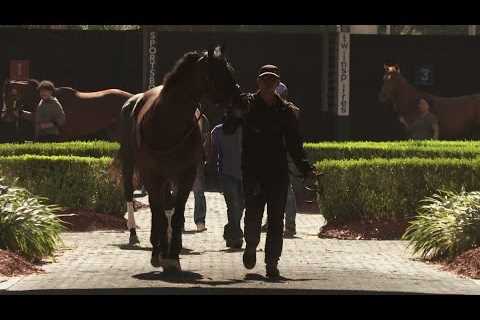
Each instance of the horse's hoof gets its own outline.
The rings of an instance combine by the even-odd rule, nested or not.
[[[160,254],[154,254],[156,255],[152,255],[151,261],[151,265],[156,268],[163,267],[165,268],[165,259],[162,258]]]
[[[164,259],[164,264],[163,266],[164,272],[169,273],[173,273],[180,272],[182,271],[179,259]]]
[[[137,245],[135,244],[140,244],[140,242],[138,237],[135,233],[135,235],[130,235],[129,240],[129,245],[132,246]]]
[[[230,248],[239,250],[240,249],[242,248],[243,244],[243,239],[237,239],[239,240],[231,241],[230,244]]]

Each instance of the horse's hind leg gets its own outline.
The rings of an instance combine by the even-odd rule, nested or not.
[[[123,123],[122,129],[121,146],[119,152],[122,170],[122,176],[124,191],[124,196],[127,202],[127,209],[128,215],[127,226],[130,232],[129,243],[130,245],[134,245],[140,243],[136,231],[137,226],[135,221],[134,212],[133,192],[134,158],[134,152],[131,146],[131,138],[129,134],[131,132],[130,127],[130,119],[127,118],[126,115],[122,114],[123,118],[122,117]]]
[[[135,211],[134,207],[133,196],[133,175],[134,169],[133,162],[129,161],[123,161],[122,170],[123,181],[124,191],[124,196],[127,202],[127,210],[128,214],[127,221],[127,227],[130,232],[129,243],[130,245],[134,245],[140,243],[136,231],[137,226],[135,220],[134,211]]]

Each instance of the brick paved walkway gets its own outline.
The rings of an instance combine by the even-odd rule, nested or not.
[[[184,254],[181,259],[183,273],[175,277],[162,275],[161,269],[151,268],[149,234],[150,213],[148,208],[137,213],[137,222],[141,228],[138,233],[141,241],[141,247],[135,249],[127,248],[128,232],[100,231],[85,233],[63,233],[65,247],[54,262],[42,266],[47,273],[0,280],[0,293],[44,293],[140,293],[144,294],[235,293],[305,293],[431,293],[480,294],[480,282],[462,278],[447,272],[440,271],[438,266],[426,264],[413,258],[402,241],[349,241],[318,238],[316,234],[324,219],[320,215],[304,214],[297,215],[297,239],[285,239],[283,255],[279,265],[282,275],[288,279],[279,283],[266,282],[263,258],[264,234],[257,256],[257,266],[252,270],[245,270],[242,263],[242,252],[226,250],[222,237],[223,227],[226,222],[225,206],[222,195],[215,193],[207,193],[207,231],[202,233],[189,232],[193,228],[193,196],[188,200],[186,212],[186,225],[187,231],[184,235]]]

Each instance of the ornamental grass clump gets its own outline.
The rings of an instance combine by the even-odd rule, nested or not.
[[[61,243],[60,234],[65,229],[58,215],[55,213],[62,209],[55,205],[48,205],[44,204],[44,199],[34,196],[25,189],[2,186],[0,186],[0,249],[8,250],[20,254],[31,261],[37,261],[47,257],[52,257],[54,252],[59,244]]]
[[[413,249],[414,253],[419,253],[423,258],[432,259],[445,259],[450,260],[462,253],[479,245],[480,241],[480,191],[468,192],[463,190],[459,193],[441,191],[431,197],[426,198],[422,201],[422,205],[418,209],[418,215],[412,220],[403,237],[403,239],[410,241],[410,245]]]

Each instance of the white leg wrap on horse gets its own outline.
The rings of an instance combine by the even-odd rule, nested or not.
[[[135,222],[134,211],[134,207],[133,202],[127,202],[127,209],[128,215],[127,226],[130,231],[130,229],[134,229],[137,227]]]

